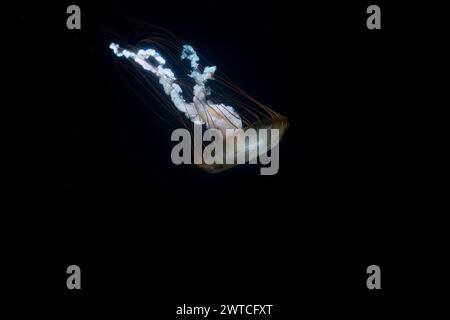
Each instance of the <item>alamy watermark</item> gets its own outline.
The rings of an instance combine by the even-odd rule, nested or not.
[[[220,130],[214,129],[208,129],[203,132],[201,125],[195,125],[192,138],[192,131],[182,128],[174,130],[171,136],[171,140],[179,142],[172,148],[171,157],[172,162],[177,165],[182,164],[213,165],[220,165],[255,164],[259,163],[263,165],[260,170],[261,175],[273,175],[277,173],[279,169],[279,151],[280,129],[261,129],[247,128],[246,130],[240,129],[227,129],[224,133]]]

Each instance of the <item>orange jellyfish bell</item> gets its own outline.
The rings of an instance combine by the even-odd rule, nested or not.
[[[237,132],[221,141],[217,143],[223,144],[223,158],[224,160],[219,163],[212,161],[204,157],[203,162],[196,165],[201,169],[207,172],[214,173],[222,172],[239,164],[239,156],[245,157],[245,163],[250,163],[257,158],[273,148],[277,147],[289,125],[288,121],[286,117],[279,116],[279,117],[268,118],[259,120],[246,127],[242,131],[237,131],[245,137],[249,130],[255,130],[257,134],[255,140],[245,139],[243,143],[239,144],[234,143],[235,139],[238,135]],[[261,129],[268,133],[267,135],[259,134]],[[233,160],[227,163],[226,158]],[[272,133],[275,131],[279,132],[275,135]],[[231,141],[231,143],[227,143],[227,141]]]

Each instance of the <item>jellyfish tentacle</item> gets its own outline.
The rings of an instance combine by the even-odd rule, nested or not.
[[[118,45],[113,42],[110,46],[116,56],[120,57],[124,57],[128,59],[132,59],[143,68],[143,69],[152,73],[159,78],[159,82],[163,87],[164,91],[171,99],[176,108],[180,111],[195,124],[205,124],[198,115],[193,104],[186,102],[182,95],[182,89],[175,81],[177,80],[172,70],[168,68],[163,67],[166,62],[158,52],[154,49],[140,50],[136,53],[123,49]],[[150,56],[156,61],[156,65],[152,64],[149,60]]]
[[[196,106],[198,111],[203,115],[203,111],[209,114],[212,122],[208,127],[214,127],[221,130],[224,135],[234,131],[226,129],[237,129],[242,128],[242,121],[238,113],[234,109],[234,108],[221,103],[219,104],[215,104],[207,98],[211,93],[211,89],[206,86],[206,82],[211,79],[214,79],[214,74],[216,70],[216,66],[206,66],[201,73],[199,69],[199,57],[191,45],[184,45],[181,56],[181,60],[186,59],[190,60],[191,72],[189,76],[195,80],[196,84],[194,87],[194,97],[193,101]],[[205,123],[209,123],[205,118]]]
[[[174,73],[170,68],[164,67],[166,63],[165,59],[154,49],[138,50],[137,53],[123,49],[117,44],[111,43],[110,48],[116,56],[134,60],[138,64],[145,70],[151,72],[159,79],[159,83],[163,86],[164,91],[171,99],[176,108],[195,124],[205,125],[209,128],[213,128],[221,130],[224,134],[228,132],[227,129],[237,129],[242,128],[242,122],[241,118],[234,108],[221,103],[216,104],[207,98],[211,95],[211,89],[206,86],[206,82],[214,78],[214,74],[216,70],[216,66],[206,66],[201,73],[199,67],[199,58],[195,50],[189,45],[184,45],[181,55],[181,60],[186,59],[190,60],[191,70],[190,77],[194,79],[193,96],[192,102],[186,102],[183,97],[180,85],[176,83],[176,78]],[[151,63],[150,58],[156,62]]]

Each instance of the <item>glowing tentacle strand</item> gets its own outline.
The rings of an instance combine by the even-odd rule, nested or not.
[[[164,91],[171,99],[176,108],[195,124],[205,124],[209,128],[215,128],[221,130],[225,135],[231,131],[226,129],[237,129],[242,128],[242,121],[238,113],[230,106],[222,104],[215,104],[206,98],[210,95],[210,88],[206,87],[206,81],[212,79],[216,70],[216,66],[205,67],[202,73],[198,67],[199,57],[191,46],[185,45],[181,54],[181,59],[186,59],[190,60],[191,68],[191,74],[189,75],[196,83],[193,88],[193,102],[186,102],[182,95],[182,88],[175,82],[176,78],[172,70],[164,67],[166,63],[165,59],[154,49],[140,50],[136,53],[120,48],[116,43],[111,43],[110,48],[116,56],[134,60],[138,64],[145,70],[152,73],[159,79],[159,83],[163,86]],[[155,64],[149,61],[150,57],[154,60]]]

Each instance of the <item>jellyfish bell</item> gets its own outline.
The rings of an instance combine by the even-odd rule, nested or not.
[[[221,140],[212,142],[208,147],[211,148],[213,144],[222,144],[221,153],[219,157],[223,161],[217,161],[218,155],[211,156],[207,153],[203,153],[202,162],[196,165],[198,168],[207,172],[216,173],[229,169],[239,164],[248,163],[254,163],[257,158],[262,156],[269,151],[277,147],[289,125],[286,117],[275,117],[273,118],[263,119],[256,122],[243,129],[237,130],[232,134],[225,137]],[[253,137],[247,134],[249,131],[253,131]]]
[[[192,46],[184,44],[170,33],[170,37],[157,34],[142,42],[137,48],[128,49],[115,42],[111,43],[109,47],[117,57],[132,61],[133,66],[137,67],[138,78],[143,80],[141,87],[154,93],[173,115],[179,119],[183,126],[195,134],[199,127],[205,130],[206,141],[202,141],[203,152],[200,157],[194,155],[194,163],[201,169],[207,172],[214,173],[223,171],[242,163],[256,163],[257,158],[261,158],[271,150],[275,150],[289,125],[287,118],[268,108],[235,85],[225,76],[217,72],[217,67],[210,65],[201,65],[199,56]],[[148,81],[150,76],[153,81]]]

